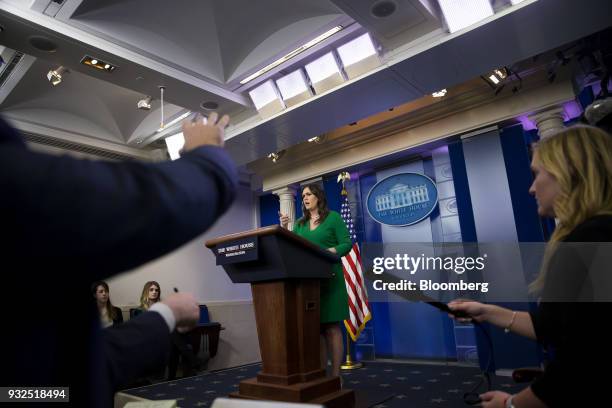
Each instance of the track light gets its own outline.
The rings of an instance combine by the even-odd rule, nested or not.
[[[313,137],[308,139],[308,142],[311,143],[320,144],[326,141],[327,136],[325,133],[324,135],[318,136]]]
[[[151,106],[152,98],[151,96],[148,96],[138,101],[137,104],[138,109],[143,110],[151,110]]]
[[[52,85],[56,86],[62,82],[62,76],[67,73],[70,73],[67,69],[62,66],[60,66],[54,70],[50,70],[47,74],[47,78]]]
[[[282,150],[281,151],[273,153],[268,154],[268,158],[274,163],[276,163],[281,159],[285,152],[286,151]]]
[[[435,98],[439,98],[444,97],[447,93],[447,89],[442,89],[436,92],[433,92],[432,95]]]
[[[507,68],[503,67],[503,68],[496,69],[487,74],[481,77],[494,89],[495,89],[502,85],[505,80],[508,76],[509,73]]]

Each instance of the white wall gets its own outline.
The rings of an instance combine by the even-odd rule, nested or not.
[[[172,293],[173,287],[177,287],[180,291],[191,292],[199,302],[250,300],[251,296],[250,286],[246,284],[233,284],[221,267],[215,266],[215,259],[211,251],[204,246],[204,242],[208,239],[231,233],[238,232],[254,228],[253,220],[254,202],[253,196],[249,188],[241,186],[236,200],[228,212],[221,217],[211,228],[202,235],[175,251],[129,272],[117,276],[108,280],[112,302],[118,306],[137,305],[145,281],[154,280],[160,283],[162,296]]]
[[[215,265],[215,259],[211,251],[203,245],[207,239],[254,228],[254,217],[255,200],[249,187],[240,186],[236,200],[228,212],[205,233],[172,253],[133,270],[108,280],[112,302],[124,309],[124,316],[128,316],[127,311],[130,305],[137,305],[145,281],[153,280],[159,282],[162,290],[162,299],[176,287],[181,291],[192,292],[200,303],[207,303],[211,320],[220,322],[224,329],[220,333],[218,354],[208,362],[208,370],[221,369],[261,361],[258,342],[250,285],[246,284],[233,284],[222,268]]]

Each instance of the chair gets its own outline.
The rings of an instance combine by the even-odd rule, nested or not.
[[[512,373],[513,380],[517,383],[522,383],[531,382],[538,378],[542,376],[544,372],[541,368],[537,367],[526,367],[522,368],[515,369]]]
[[[206,305],[200,305],[200,317],[196,327],[190,331],[191,339],[191,344],[195,354],[199,354],[202,338],[208,339],[208,353],[210,358],[216,356],[218,350],[219,332],[224,329],[219,322],[210,322],[209,312]]]
[[[130,308],[129,311],[129,315],[130,319],[131,319],[143,313],[143,310],[139,308]]]
[[[200,311],[200,315],[198,324],[206,324],[210,323],[209,313],[208,309],[206,305],[199,305]]]

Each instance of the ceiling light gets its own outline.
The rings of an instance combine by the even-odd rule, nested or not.
[[[494,90],[503,83],[508,76],[509,73],[507,68],[503,67],[503,68],[496,69],[482,77]]]
[[[366,33],[337,48],[337,50],[342,62],[345,67],[356,63],[368,57],[376,54],[376,49],[369,34]]]
[[[371,12],[375,17],[382,18],[388,17],[396,11],[397,7],[396,3],[392,1],[387,0],[383,0],[374,4],[371,8]]]
[[[510,0],[510,1],[512,5],[516,5],[524,1],[525,0]]]
[[[285,62],[328,38],[343,29],[343,26],[339,25],[331,29],[317,37],[311,40],[280,58],[256,72],[248,76],[239,82],[243,85],[260,76],[266,73]]]
[[[344,78],[341,72],[333,53],[330,52],[306,65],[305,68],[312,85],[316,93],[319,94],[324,92],[344,82]]]
[[[324,134],[320,136],[316,136],[308,139],[308,142],[311,143],[320,144],[326,141],[328,135]]]
[[[82,58],[81,63],[82,64],[95,68],[99,70],[108,72],[112,72],[114,71],[116,67],[109,63],[101,60],[100,59],[91,57],[86,55],[86,56]]]
[[[285,151],[283,150],[280,151],[275,153],[272,153],[268,154],[268,158],[274,163],[276,163],[281,159],[284,154]]]
[[[380,64],[376,48],[369,34],[366,33],[337,48],[337,51],[347,75],[351,79],[377,68]]]
[[[67,73],[70,72],[66,69],[62,65],[54,70],[50,70],[47,74],[47,78],[52,85],[56,86],[62,82],[62,76]]]
[[[439,98],[444,97],[447,93],[447,89],[443,89],[436,92],[433,92],[432,95],[435,98]]]
[[[200,104],[200,107],[205,110],[215,110],[219,108],[219,104],[217,102],[211,101],[205,101]]]
[[[451,34],[476,23],[494,14],[493,9],[489,0],[438,0],[441,10]]]
[[[146,96],[146,97],[138,101],[137,104],[138,109],[145,110],[150,110],[151,108],[152,97],[150,96]]]
[[[250,97],[259,113],[262,118],[267,118],[281,112],[285,107],[280,97],[277,89],[272,80],[268,80],[249,92]]]
[[[310,87],[307,82],[306,76],[302,70],[299,69],[277,80],[276,83],[281,95],[287,106],[292,106],[311,97]]]
[[[183,133],[179,133],[168,137],[164,139],[166,144],[167,149],[171,160],[175,160],[180,158],[180,152],[184,145],[185,141]]]

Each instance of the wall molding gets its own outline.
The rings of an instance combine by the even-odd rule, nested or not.
[[[509,92],[492,97],[490,88],[486,90],[478,88],[463,95],[455,101],[427,105],[418,101],[406,105],[411,105],[405,114],[394,117],[392,112],[380,114],[391,118],[378,123],[368,123],[369,119],[364,120],[362,126],[358,123],[353,132],[348,126],[328,134],[328,142],[320,145],[305,143],[288,150],[283,160],[273,165],[269,160],[260,160],[249,165],[249,168],[263,178],[263,191],[269,191],[325,174],[345,169],[355,165],[437,141],[443,140],[507,121],[516,122],[518,117],[530,113],[538,112],[551,107],[558,106],[576,98],[571,79],[559,80],[551,85],[537,74],[530,82],[525,81],[523,90],[515,94]]]

